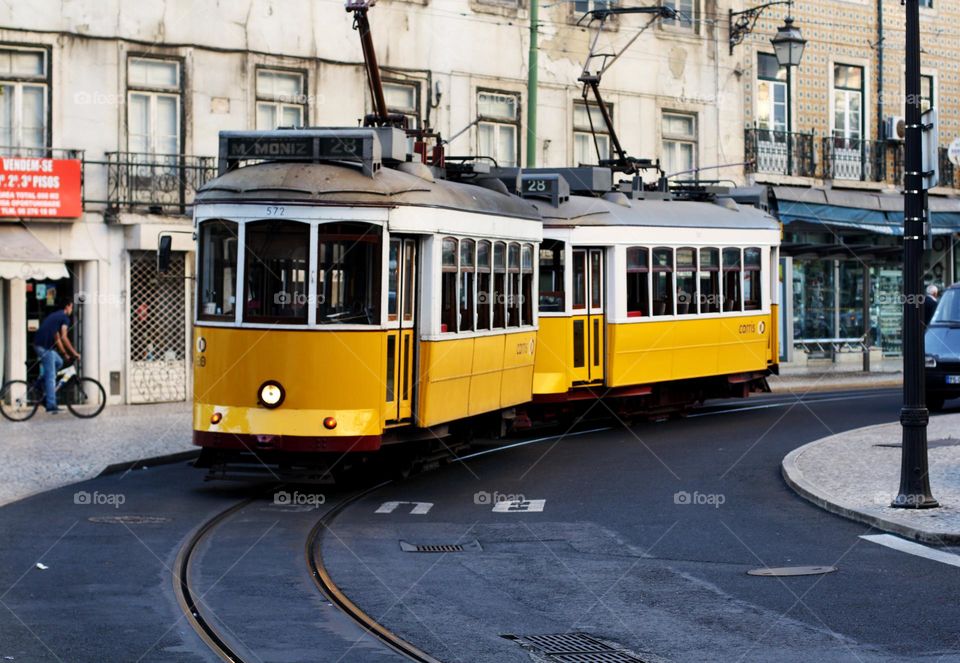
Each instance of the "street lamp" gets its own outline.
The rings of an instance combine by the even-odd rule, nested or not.
[[[778,62],[783,67],[790,67],[799,66],[802,58],[806,42],[798,28],[794,26],[792,17],[787,16],[783,25],[772,40]]]
[[[734,48],[743,42],[744,38],[752,32],[761,15],[767,8],[778,5],[788,5],[792,7],[792,0],[775,0],[761,5],[736,12],[729,10],[728,24],[729,28],[729,54],[733,55]],[[776,56],[780,65],[785,67],[799,66],[806,41],[802,37],[800,30],[793,25],[793,20],[789,15],[785,20],[785,24],[778,31],[772,42],[776,50]]]

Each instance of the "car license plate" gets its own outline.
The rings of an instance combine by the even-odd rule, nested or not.
[[[946,378],[946,384],[955,385],[960,385],[960,375],[947,375]]]

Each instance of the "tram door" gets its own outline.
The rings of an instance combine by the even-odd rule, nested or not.
[[[415,239],[395,236],[390,239],[388,273],[388,319],[390,327],[386,340],[386,395],[384,417],[387,424],[404,422],[411,418],[414,386],[415,334],[414,322],[416,307],[416,283],[417,245]]]
[[[573,316],[572,320],[573,356],[573,382],[582,384],[604,382],[604,325],[603,302],[604,297],[603,278],[603,248],[573,248]]]

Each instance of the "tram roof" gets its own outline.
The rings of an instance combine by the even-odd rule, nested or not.
[[[347,206],[417,206],[445,208],[493,215],[540,220],[533,202],[480,186],[426,177],[391,168],[382,168],[371,178],[357,166],[334,163],[264,162],[234,169],[208,182],[198,190],[195,202],[200,204],[215,203],[279,202],[284,203]]]
[[[619,203],[602,197],[572,196],[566,201],[555,207],[546,201],[531,199],[541,214],[545,226],[553,227],[602,226],[628,226],[779,230],[779,223],[774,217],[763,211],[751,206],[737,204],[731,199],[724,199],[720,202],[707,202],[683,200],[656,200],[630,199],[618,194]]]

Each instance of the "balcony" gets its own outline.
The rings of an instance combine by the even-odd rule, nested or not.
[[[848,180],[867,182],[886,182],[887,168],[886,158],[887,142],[855,139],[840,137],[824,137],[822,141],[823,179]]]
[[[807,177],[814,177],[816,168],[814,149],[815,142],[814,135],[795,132],[777,131],[755,128],[747,128],[745,134],[745,152],[748,173],[763,173]]]
[[[106,152],[106,162],[98,162],[107,167],[107,207],[109,211],[140,211],[155,214],[185,214],[192,203],[197,190],[217,175],[216,158],[184,155],[165,155],[125,152]]]

